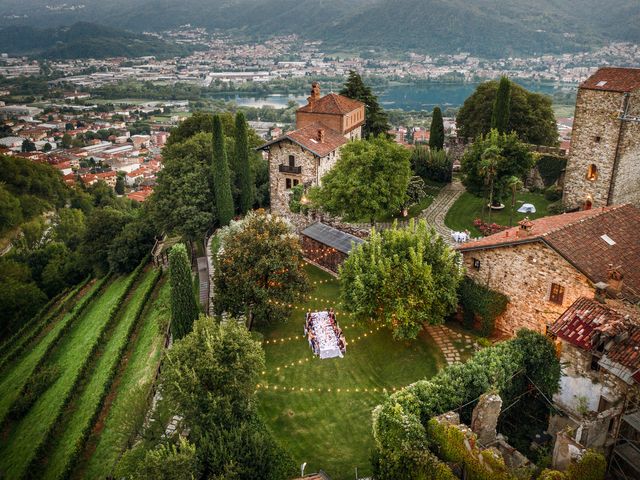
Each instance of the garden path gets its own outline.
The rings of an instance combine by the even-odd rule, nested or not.
[[[437,345],[441,350],[444,355],[448,365],[462,361],[462,355],[465,353],[472,353],[477,347],[474,339],[470,336],[453,330],[444,325],[430,325],[426,327],[427,332],[431,335]],[[458,345],[454,344],[455,341]]]
[[[452,230],[445,225],[444,220],[448,211],[465,189],[460,180],[454,179],[451,183],[444,187],[436,197],[429,207],[420,214],[420,218],[424,218],[430,225],[432,225],[448,244],[455,245],[455,242],[452,237]]]

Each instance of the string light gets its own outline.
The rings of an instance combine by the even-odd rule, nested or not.
[[[287,386],[277,385],[265,383],[256,384],[256,391],[288,392],[289,393],[323,393],[372,394],[386,394],[400,390],[403,387],[353,387],[343,388],[321,387],[309,387]]]
[[[263,344],[272,345],[283,344],[290,341],[293,341],[305,338],[305,335],[299,335],[295,336],[285,337],[270,339],[263,339],[262,342]],[[346,324],[340,327],[344,330],[352,328],[359,328],[363,326],[354,324]],[[376,331],[380,330],[380,326],[373,328],[369,329],[368,333],[372,334]],[[367,332],[362,333],[366,338]],[[351,339],[351,343],[355,342]]]

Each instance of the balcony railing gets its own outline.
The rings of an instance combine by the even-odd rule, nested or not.
[[[279,164],[279,172],[283,173],[296,174],[300,174],[301,172],[301,166],[291,166],[283,164]]]

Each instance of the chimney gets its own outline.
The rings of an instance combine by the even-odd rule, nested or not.
[[[317,140],[319,143],[323,143],[325,138],[325,133],[324,129],[320,128],[322,129],[318,129],[317,134]]]
[[[594,285],[595,289],[595,292],[594,299],[600,303],[604,304],[606,303],[606,299],[608,284],[604,282],[599,282]]]
[[[530,221],[528,217],[525,217],[524,219],[517,223],[520,227],[518,231],[518,235],[516,236],[524,237],[531,236],[532,232],[533,226],[534,225],[532,221]]]
[[[611,291],[615,294],[621,293],[622,288],[624,275],[621,271],[621,266],[614,267],[613,264],[609,264],[607,270],[608,281],[608,285]]]
[[[316,101],[320,99],[320,87],[318,82],[313,82],[312,84],[310,97],[308,97],[308,101],[309,105],[313,105]]]

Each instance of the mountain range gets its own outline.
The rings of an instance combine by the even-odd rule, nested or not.
[[[124,56],[131,57],[153,55],[159,57],[175,56],[187,53],[188,48],[168,43],[154,36],[141,34],[86,22],[77,22],[70,26],[51,27],[43,29],[27,25],[0,27],[0,51],[14,55],[26,55],[48,59],[99,58]]]
[[[0,25],[59,25],[82,21],[98,22],[105,25],[137,31],[150,30],[155,31],[188,24],[258,37],[295,33],[309,39],[318,39],[337,49],[367,49],[420,50],[426,53],[452,53],[464,51],[487,57],[497,57],[578,51],[613,41],[625,41],[640,43],[640,2],[635,0],[490,0],[182,0],[3,0],[0,4]]]

